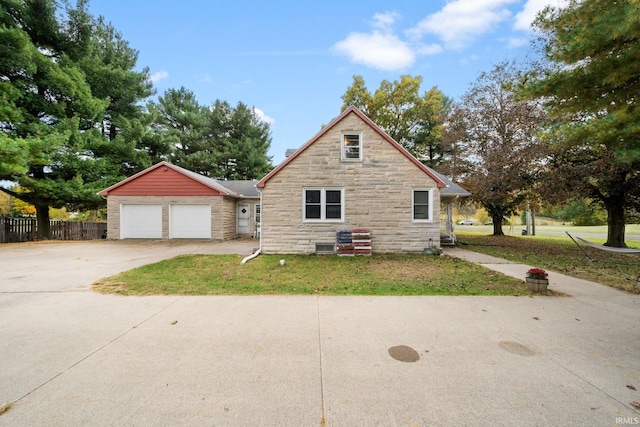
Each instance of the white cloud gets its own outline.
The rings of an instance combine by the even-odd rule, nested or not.
[[[376,28],[386,31],[390,30],[390,28],[401,15],[396,12],[387,12],[383,13],[376,13],[372,20],[372,25]]]
[[[512,49],[514,48],[518,48],[526,45],[530,42],[528,38],[511,38],[509,39],[508,40],[508,48]]]
[[[396,71],[414,64],[416,53],[413,48],[394,34],[391,27],[402,17],[396,12],[375,13],[371,21],[372,31],[368,33],[351,33],[343,40],[336,43],[333,47],[335,51],[348,57],[353,62],[386,71]]]
[[[169,73],[165,71],[161,71],[151,74],[150,78],[153,84],[157,83],[161,80],[166,79],[169,75]]]
[[[437,54],[442,52],[443,50],[442,46],[438,44],[432,44],[428,45],[419,45],[416,49],[417,53],[421,54],[422,55],[432,55]]]
[[[531,25],[535,19],[537,14],[547,6],[564,7],[568,2],[565,0],[527,0],[522,10],[516,14],[513,28],[516,30],[530,31],[533,27]]]
[[[472,42],[475,37],[492,30],[495,25],[509,18],[512,13],[503,6],[519,0],[455,0],[448,3],[439,11],[426,17],[414,28],[407,32],[418,40],[426,34],[433,34],[440,38],[448,48],[459,49]]]
[[[570,0],[525,0],[521,10],[514,17],[510,5],[524,2],[520,0],[447,0],[445,5],[438,11],[427,16],[414,27],[403,31],[404,37],[399,37],[392,28],[402,17],[398,12],[376,13],[370,20],[371,32],[351,32],[346,38],[334,44],[333,51],[346,56],[353,62],[385,71],[396,71],[411,66],[419,55],[433,55],[441,53],[447,49],[461,49],[473,43],[475,39],[487,33],[497,30],[498,25],[506,21],[512,21],[514,30],[531,30],[531,25],[537,14],[548,5],[556,7],[564,7]],[[517,48],[526,45],[530,35],[514,34],[503,38],[509,48]],[[424,40],[428,36],[432,40]]]
[[[258,108],[254,107],[253,110],[258,119],[271,125],[275,123],[275,119],[266,115],[263,110],[262,110]]]
[[[334,49],[339,53],[346,55],[354,62],[382,70],[389,71],[393,71],[402,69],[413,64],[415,60],[415,54],[407,44],[391,33],[375,30],[371,33],[352,33],[345,39],[335,44]]]
[[[527,31],[531,30],[531,25],[535,18],[537,13],[550,3],[548,0],[527,0],[523,8],[520,12],[516,14],[515,18],[515,22],[513,28],[517,30],[522,30]]]

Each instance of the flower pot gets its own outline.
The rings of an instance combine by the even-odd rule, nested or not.
[[[548,279],[540,279],[530,278],[526,277],[526,282],[530,291],[533,292],[538,293],[545,292],[547,291],[548,283]]]

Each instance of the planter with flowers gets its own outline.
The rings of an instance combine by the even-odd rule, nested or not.
[[[526,276],[526,282],[530,291],[538,293],[547,291],[548,283],[548,274],[545,270],[536,267],[528,270]]]

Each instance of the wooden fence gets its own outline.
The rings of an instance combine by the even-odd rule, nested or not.
[[[52,240],[90,240],[106,238],[107,226],[107,222],[81,222],[59,221],[50,221],[51,237]],[[22,218],[0,217],[0,243],[7,243],[33,241],[37,240],[37,222],[35,218]]]

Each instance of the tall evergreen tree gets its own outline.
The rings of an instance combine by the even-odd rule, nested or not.
[[[638,1],[570,0],[566,7],[549,7],[542,12],[535,22],[535,27],[541,31],[544,51],[550,63],[549,69],[530,75],[522,90],[525,97],[541,99],[555,123],[543,134],[552,149],[551,170],[553,174],[550,180],[557,194],[588,196],[602,203],[608,212],[608,233],[606,245],[624,248],[625,208],[637,208],[640,192],[640,109],[638,105],[640,94],[640,9]]]
[[[184,87],[177,89],[169,89],[155,101],[149,103],[148,108],[155,120],[154,128],[158,139],[169,149],[168,158],[174,164],[204,175],[214,177],[219,174],[217,167],[219,160],[218,155],[219,149],[216,144],[207,134],[207,109],[197,101],[194,93]]]
[[[269,124],[259,119],[255,113],[254,109],[240,102],[234,108],[230,108],[226,102],[216,101],[210,109],[212,115],[216,116],[218,111],[230,111],[226,124],[222,124],[218,129],[223,129],[224,133],[217,131],[215,125],[211,128],[211,133],[216,135],[222,143],[222,150],[221,157],[224,161],[221,165],[221,179],[259,179],[272,169],[271,159],[268,155],[271,140]],[[217,123],[213,120],[209,124]]]
[[[71,209],[91,209],[105,205],[103,201],[96,192],[123,178],[122,160],[132,151],[104,137],[99,126],[112,104],[112,93],[100,93],[97,81],[110,78],[101,67],[107,64],[96,52],[99,40],[94,31],[95,21],[86,11],[86,1],[80,0],[75,8],[68,5],[61,10],[55,0],[0,0],[0,49],[3,54],[0,60],[1,98],[7,101],[0,110],[1,140],[5,142],[3,151],[13,153],[6,159],[0,160],[0,178],[17,182],[21,191],[17,193],[1,187],[1,190],[36,206],[39,238],[49,237],[49,208],[66,206]],[[132,68],[120,68],[126,72]]]
[[[16,170],[1,178],[16,180],[25,191],[13,195],[34,205],[37,211],[39,237],[47,237],[49,232],[49,206],[60,206],[68,201],[72,203],[96,199],[83,189],[84,178],[81,169],[89,169],[90,160],[80,157],[84,152],[84,145],[91,134],[81,132],[102,113],[106,103],[92,96],[90,88],[84,80],[84,75],[64,49],[65,45],[70,45],[56,16],[57,8],[53,0],[41,0],[20,2],[3,0],[0,4],[3,25],[0,30],[3,41],[12,36],[23,43],[21,49],[9,54],[11,59],[3,61],[0,75],[12,98],[12,106],[15,110],[11,122],[3,122],[3,138],[18,142],[23,140],[29,155],[25,157],[28,169],[26,174],[20,174]]]
[[[178,89],[169,89],[155,102],[149,103],[149,109],[156,118],[155,129],[158,140],[172,147],[168,158],[175,164],[206,176],[223,179],[251,179],[261,177],[272,168],[271,161],[267,154],[271,141],[269,124],[259,120],[253,109],[240,102],[234,109],[225,101],[216,100],[211,107],[202,106],[197,100],[192,91],[182,87]]]
[[[109,102],[101,120],[97,125],[104,137],[92,148],[98,157],[109,157],[113,175],[129,176],[149,166],[154,159],[147,149],[148,134],[151,116],[145,111],[143,101],[154,93],[147,66],[141,71],[136,70],[138,54],[112,25],[100,17],[96,20],[91,19],[93,30],[90,47],[87,53],[79,59],[78,63],[84,72],[94,95]]]

